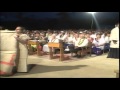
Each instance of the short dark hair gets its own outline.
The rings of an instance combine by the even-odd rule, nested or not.
[[[25,32],[25,28],[22,26],[16,26],[21,28],[21,32],[24,33]]]
[[[95,35],[101,35],[101,33],[99,32]]]

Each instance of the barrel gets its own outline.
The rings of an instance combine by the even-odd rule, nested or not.
[[[12,75],[12,70],[15,65],[15,61],[16,57],[17,49],[16,47],[17,43],[16,39],[14,37],[15,35],[15,31],[4,30],[0,30],[0,75]]]
[[[27,61],[28,51],[26,47],[26,45],[22,44],[19,42],[14,38],[15,36],[15,31],[6,31],[0,30],[1,38],[0,48],[1,46],[0,51],[2,53],[1,58],[2,56],[1,63],[2,67],[1,72],[3,74],[8,73],[6,74],[11,74],[12,72],[12,70],[15,62],[15,67],[18,69],[15,71],[20,72],[27,72]],[[26,38],[23,36],[26,36],[22,34],[20,37],[22,39]],[[13,58],[12,61],[11,63],[11,58]],[[15,58],[12,57],[15,56]]]
[[[15,34],[15,31],[6,31],[0,30],[0,51],[17,51],[16,44],[16,39],[14,38]]]
[[[15,65],[15,61],[14,63],[16,56],[16,51],[1,51],[0,54],[1,59],[0,62],[0,75],[12,75],[12,70]]]

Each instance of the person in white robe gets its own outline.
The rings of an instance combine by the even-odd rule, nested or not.
[[[116,27],[111,30],[110,39],[110,50],[108,54],[107,58],[112,58],[119,59],[119,24],[117,24]]]
[[[27,72],[27,62],[28,52],[27,43],[30,38],[27,34],[23,34],[22,31],[25,29],[23,27],[19,26],[18,27],[17,26],[15,30],[16,32],[16,33],[14,37],[17,41],[17,47],[18,51],[17,56],[18,54],[18,60],[17,58],[15,62],[17,63],[16,64],[17,72]]]

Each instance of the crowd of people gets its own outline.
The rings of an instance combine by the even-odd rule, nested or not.
[[[62,40],[64,45],[64,51],[72,52],[76,54],[75,55],[74,57],[80,57],[77,52],[83,47],[87,46],[89,42],[91,42],[93,46],[92,47],[92,53],[97,54],[95,55],[99,55],[103,53],[103,51],[109,51],[110,47],[110,30],[102,31],[97,31],[81,30],[63,30],[59,31],[57,30],[39,31],[38,30],[32,31],[27,31],[29,30],[23,32],[29,36],[31,40],[38,40],[40,43],[41,48],[42,46],[41,50],[44,52],[49,52],[48,42],[59,43],[60,40]],[[56,53],[60,50],[56,48],[54,49],[54,53]],[[36,47],[37,46],[33,45],[32,44],[33,49],[34,51]]]
[[[81,57],[78,52],[79,51],[84,47],[87,47],[90,42],[92,45],[92,53],[97,54],[95,55],[100,55],[104,52],[109,52],[108,57],[109,58],[120,58],[118,56],[112,55],[114,53],[110,53],[113,51],[116,52],[115,49],[116,47],[117,52],[118,55],[119,51],[119,33],[118,35],[119,28],[119,24],[117,24],[115,28],[117,28],[118,31],[112,30],[94,30],[82,30],[84,29],[78,30],[50,30],[50,29],[46,31],[47,30],[24,30],[24,28],[19,26],[17,27],[15,31],[19,34],[20,33],[24,33],[23,37],[25,35],[28,40],[39,41],[40,50],[44,52],[49,52],[49,50],[48,43],[51,42],[55,43],[59,43],[60,40],[62,40],[63,44],[64,51],[75,53],[76,54],[72,57],[76,57],[80,58]],[[54,48],[54,53],[56,54],[59,50],[58,48]],[[34,51],[35,50],[37,49],[36,45],[32,45]],[[116,36],[113,35],[114,31],[115,31],[116,35],[115,33]],[[22,42],[22,41],[18,39],[19,37],[15,39],[17,39]],[[115,47],[115,45],[116,45],[118,46]],[[118,36],[117,37],[117,38],[114,37]],[[112,46],[111,44],[112,42]]]

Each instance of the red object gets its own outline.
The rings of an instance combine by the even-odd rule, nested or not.
[[[10,62],[8,62],[0,61],[0,64],[13,65],[15,64],[13,62],[15,55],[14,53],[10,59]]]
[[[42,46],[39,45],[39,48],[41,52],[42,50]]]
[[[10,62],[0,61],[0,64],[9,65],[10,66],[14,66],[14,65],[13,61],[15,56],[17,55],[13,54],[9,61]],[[0,75],[12,75],[12,73],[8,73],[0,70]]]
[[[13,63],[12,63],[1,61],[0,64],[10,65],[13,66],[15,64]]]
[[[70,59],[70,56],[64,54],[64,60],[66,60]],[[58,54],[55,56],[60,58],[60,54]]]
[[[0,70],[0,75],[12,75],[14,74],[10,73],[9,74],[5,72],[1,71]]]

